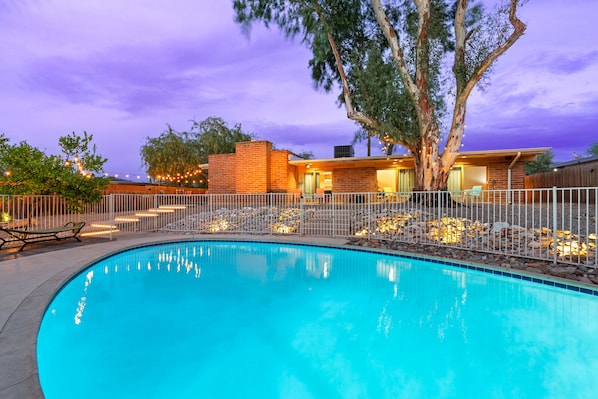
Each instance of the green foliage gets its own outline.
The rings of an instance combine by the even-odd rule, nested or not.
[[[368,114],[379,122],[376,128],[362,124],[362,128],[380,137],[397,137],[406,132],[411,132],[417,125],[408,97],[404,92],[402,83],[385,44],[385,39],[377,25],[372,9],[361,0],[337,0],[319,1],[316,9],[315,3],[295,0],[285,1],[237,0],[233,2],[236,12],[236,20],[247,30],[253,21],[261,20],[268,26],[273,23],[279,26],[288,37],[300,36],[302,40],[310,49],[313,55],[309,63],[313,80],[317,87],[329,91],[341,85],[341,78],[329,39],[328,34],[332,35],[343,62],[355,109]],[[341,91],[338,99],[340,103],[345,103],[345,98]]]
[[[197,170],[202,162],[197,144],[188,132],[177,132],[168,124],[168,129],[158,137],[154,138],[147,138],[145,143],[141,148],[140,152],[143,162],[147,169],[147,174],[159,180],[166,176],[178,176],[183,175],[189,171]]]
[[[193,121],[191,132],[197,141],[197,145],[199,152],[199,156],[202,163],[206,163],[210,154],[219,154],[234,153],[236,143],[241,142],[251,141],[255,136],[251,134],[244,133],[240,124],[236,124],[232,128],[227,126],[226,122],[222,118],[210,117],[200,123]]]
[[[511,0],[487,14],[480,3],[450,0],[432,0],[417,2],[410,0],[381,1],[377,0],[234,0],[235,19],[247,32],[253,22],[260,21],[267,26],[275,24],[290,38],[299,37],[312,53],[309,65],[316,87],[328,90],[337,87],[342,90],[338,101],[345,104],[348,117],[356,121],[365,132],[366,139],[376,135],[383,144],[383,152],[391,154],[393,145],[403,146],[414,155],[416,172],[416,188],[430,190],[446,188],[446,183],[464,132],[467,99],[474,87],[482,85],[494,61],[524,33],[525,25],[515,17],[509,18],[510,11],[515,13],[522,0]],[[443,137],[442,126],[446,117],[450,118],[450,130]],[[439,142],[446,137],[446,157],[438,150]],[[448,111],[447,104],[455,109]]]
[[[0,179],[0,186],[3,194],[26,195],[45,195],[56,194],[65,200],[72,209],[79,209],[85,204],[99,201],[108,182],[105,178],[96,175],[101,173],[106,159],[97,154],[95,145],[90,147],[93,136],[84,132],[83,138],[73,133],[59,138],[59,144],[63,153],[59,155],[49,155],[23,141],[12,146],[5,135],[0,135],[0,169],[3,173]]]
[[[598,142],[594,142],[588,149],[586,152],[589,156],[598,156]]]
[[[288,37],[300,36],[313,53],[309,64],[316,87],[329,91],[334,87],[341,87],[341,76],[327,35],[332,36],[340,54],[347,79],[354,109],[366,114],[376,122],[375,126],[359,123],[371,136],[378,136],[383,143],[391,142],[414,148],[420,138],[418,122],[413,99],[405,89],[405,84],[395,64],[386,39],[379,27],[369,1],[357,0],[329,0],[316,2],[307,2],[300,0],[281,1],[275,0],[235,0],[236,21],[247,31],[254,21],[262,21],[268,26],[273,23],[279,26]],[[439,123],[445,113],[445,94],[441,90],[444,82],[442,65],[454,47],[451,19],[454,14],[452,2],[432,0],[431,5],[432,16],[428,37],[428,60],[418,60],[416,54],[418,15],[412,1],[394,1],[386,10],[390,21],[398,32],[412,80],[424,67],[427,74],[427,93],[434,105]],[[479,20],[480,6],[473,6],[468,22],[471,26]],[[341,92],[339,102],[344,104],[345,98]],[[387,145],[383,144],[382,151],[387,152]]]
[[[298,157],[307,160],[315,158],[313,152],[309,151],[304,151],[304,152],[296,154]]]
[[[234,153],[236,142],[251,141],[253,135],[244,133],[239,123],[230,129],[222,118],[210,117],[201,122],[192,121],[192,125],[189,131],[177,132],[169,124],[167,130],[158,137],[154,138],[147,138],[145,143],[140,150],[141,157],[149,175],[158,180],[166,180],[183,184],[187,177],[196,176],[205,181],[205,176],[202,179],[200,165],[207,162],[210,154]]]
[[[530,175],[538,173],[546,172],[551,170],[551,165],[553,162],[554,154],[552,151],[546,152],[548,153],[541,154],[536,157],[536,161],[532,162],[528,162],[524,164],[524,168],[526,175]]]

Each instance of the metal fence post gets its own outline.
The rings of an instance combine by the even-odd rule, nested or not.
[[[270,192],[269,194],[270,198],[269,201],[270,229],[270,235],[273,235],[274,231],[274,207],[274,196],[272,192]],[[278,208],[279,212],[280,214],[280,208]]]
[[[440,246],[441,242],[441,211],[442,205],[441,201],[442,199],[442,195],[440,190],[438,190],[437,193],[437,200],[436,204],[437,208],[437,245]]]
[[[304,199],[302,194],[299,198],[299,235],[302,236],[303,234],[304,213]]]
[[[372,231],[372,217],[371,206],[369,196],[369,194],[368,193],[367,210],[368,230],[368,239],[371,239]]]
[[[109,230],[110,228],[109,236],[109,240],[112,240],[112,236],[114,228],[113,227],[115,222],[114,219],[114,195],[112,192],[109,197]]]
[[[552,189],[553,209],[553,263],[556,264],[558,259],[557,248],[557,226],[558,228],[557,221],[558,214],[557,203],[557,187],[553,185]]]
[[[207,225],[208,229],[208,232],[211,232],[211,229],[213,221],[213,194],[208,194],[208,206],[209,210],[208,215],[208,219],[209,221]]]
[[[330,205],[332,208],[331,214],[332,222],[332,237],[336,237],[337,236],[336,231],[336,215],[335,208],[334,204],[335,204],[334,194],[333,194],[329,197],[331,197]],[[328,194],[324,194],[326,199],[326,195]]]

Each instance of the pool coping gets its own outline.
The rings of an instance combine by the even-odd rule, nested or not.
[[[341,248],[353,251],[378,253],[397,257],[430,261],[445,265],[492,274],[574,291],[580,293],[598,296],[598,290],[582,283],[577,284],[572,281],[551,276],[547,277],[517,270],[512,270],[464,261],[458,261],[445,258],[410,253],[393,250],[350,245],[345,239],[321,237],[321,238],[293,236],[211,235],[200,234],[196,235],[155,235],[112,241],[108,243],[101,243],[79,249],[93,252],[92,259],[69,262],[64,258],[65,264],[60,270],[37,286],[30,287],[0,330],[0,397],[7,399],[36,398],[44,399],[39,380],[36,355],[36,343],[38,331],[42,318],[51,300],[64,285],[86,268],[109,256],[136,248],[177,242],[200,241],[270,242],[285,244]],[[32,256],[21,262],[36,263],[44,254]],[[66,259],[73,250],[60,249]]]

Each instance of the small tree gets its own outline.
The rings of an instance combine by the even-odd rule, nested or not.
[[[598,142],[594,142],[588,149],[586,152],[589,156],[598,156]]]
[[[538,173],[546,172],[551,170],[551,165],[553,161],[554,155],[555,154],[550,151],[543,154],[537,155],[535,162],[528,162],[524,164],[524,168],[526,175],[530,175]]]
[[[201,155],[197,141],[193,140],[189,132],[177,132],[169,124],[167,130],[159,136],[155,138],[146,138],[146,142],[141,148],[140,152],[147,174],[158,180],[171,176],[183,176],[190,171],[196,171],[202,162]]]
[[[206,163],[210,154],[221,154],[234,153],[235,149],[236,143],[251,141],[256,135],[243,132],[241,124],[236,124],[231,129],[222,118],[214,117],[209,117],[201,122],[193,121],[191,132],[198,143],[198,147],[200,152],[200,158],[202,163]]]
[[[296,153],[297,157],[307,160],[315,158],[313,152],[309,151],[305,151],[297,154]]]
[[[3,173],[0,179],[0,186],[3,193],[17,195],[46,195],[55,194],[64,199],[71,208],[78,210],[85,204],[99,201],[108,181],[101,176],[106,159],[97,154],[95,145],[90,145],[93,137],[85,132],[82,138],[74,133],[59,138],[59,144],[62,151],[62,155],[49,155],[23,141],[18,144],[11,145],[8,138],[2,134],[0,138],[0,169]]]
[[[177,132],[171,126],[157,138],[147,138],[145,143],[141,148],[140,153],[148,174],[159,180],[182,183],[186,178],[195,176],[202,178],[200,165],[207,162],[210,154],[234,153],[236,142],[250,141],[254,136],[243,132],[240,123],[230,129],[222,118],[210,117],[201,122],[192,121],[191,129],[187,132]]]

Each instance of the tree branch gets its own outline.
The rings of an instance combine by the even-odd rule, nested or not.
[[[365,113],[355,110],[352,104],[351,94],[346,74],[338,48],[334,39],[328,28],[327,21],[320,8],[316,0],[312,2],[315,11],[326,31],[328,41],[333,52],[338,72],[341,79],[343,90],[343,95],[347,112],[347,117],[352,120],[365,124],[375,129],[379,127],[378,123]]]
[[[371,0],[372,5],[376,19],[386,38],[389,44],[391,51],[404,85],[406,89],[416,104],[419,97],[420,97],[420,93],[411,76],[405,61],[403,50],[399,42],[399,38],[397,33],[390,22],[381,4],[381,0]]]
[[[503,54],[523,35],[526,29],[526,25],[517,17],[517,10],[520,0],[510,0],[509,13],[509,20],[513,28],[513,31],[503,44],[499,45],[495,50],[488,54],[476,69],[463,88],[462,92],[458,93],[457,102],[466,100],[473,89],[482,77],[483,75],[499,57]],[[466,4],[468,0],[459,0]]]
[[[441,165],[452,165],[460,146],[464,132],[464,124],[468,97],[473,89],[480,80],[485,72],[489,69],[496,59],[504,53],[524,34],[526,26],[516,15],[520,0],[510,0],[509,17],[509,21],[513,28],[511,35],[500,45],[486,56],[475,70],[471,77],[467,78],[465,60],[465,47],[468,36],[465,30],[465,16],[468,0],[458,0],[455,18],[455,37],[456,41],[455,58],[453,69],[455,75],[457,87],[457,92],[450,130],[441,160]]]

